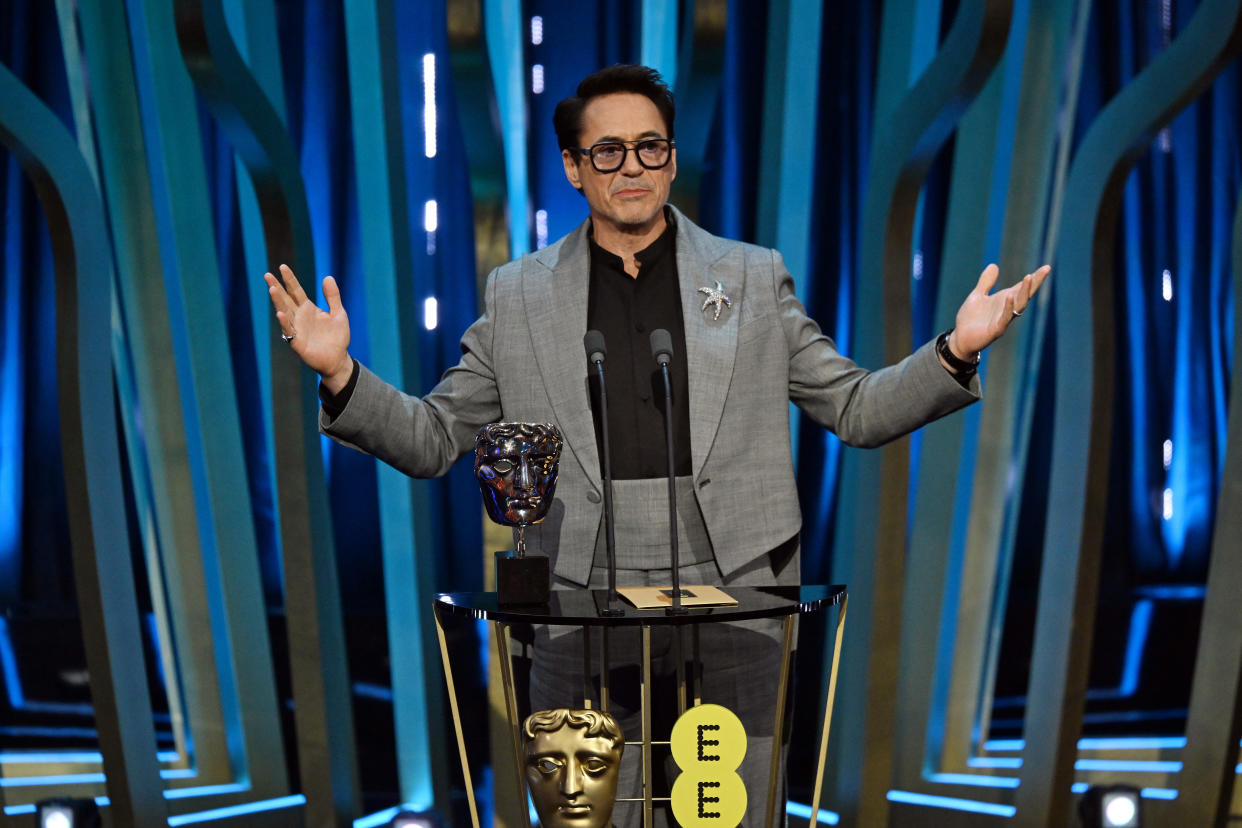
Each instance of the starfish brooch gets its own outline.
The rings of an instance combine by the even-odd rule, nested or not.
[[[732,303],[731,299],[725,294],[723,285],[719,281],[715,281],[715,288],[706,286],[698,288],[698,292],[707,296],[702,305],[701,310],[706,311],[709,306],[714,306],[714,310],[713,321],[718,321],[723,307],[731,307]]]

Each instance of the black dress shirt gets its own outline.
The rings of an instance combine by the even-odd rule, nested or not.
[[[670,333],[674,353],[669,365],[673,399],[675,471],[680,477],[692,474],[685,331],[676,261],[676,229],[668,211],[669,223],[664,233],[652,244],[635,255],[640,265],[637,278],[626,274],[621,259],[591,241],[588,328],[602,332],[608,350],[605,364],[613,478],[618,479],[660,478],[667,475],[663,378],[651,351],[650,333],[661,327]],[[592,404],[598,411],[598,394],[592,373]],[[596,426],[598,439],[600,425],[597,413]]]

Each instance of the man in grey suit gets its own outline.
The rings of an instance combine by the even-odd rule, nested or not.
[[[555,501],[547,519],[527,533],[529,547],[549,556],[556,587],[603,586],[602,475],[582,340],[587,329],[601,329],[608,339],[609,429],[613,444],[619,585],[669,584],[667,488],[661,405],[647,382],[657,368],[644,343],[655,327],[672,332],[677,488],[682,582],[733,585],[797,584],[800,523],[788,420],[789,401],[852,446],[879,446],[979,398],[974,368],[981,352],[1023,311],[1049,271],[1046,267],[993,294],[998,269],[990,264],[957,313],[955,327],[894,366],[870,372],[844,357],[806,314],[778,252],[711,236],[666,202],[676,170],[672,96],[653,69],[623,65],[592,74],[557,108],[556,124],[567,180],[585,196],[590,218],[555,244],[498,268],[487,280],[483,315],[463,334],[461,359],[424,398],[407,396],[349,357],[349,323],[334,279],[324,279],[327,313],[310,301],[289,268],[265,276],[285,339],[322,380],[322,431],[418,477],[440,475],[471,449],[480,426],[498,420],[557,423],[565,440]],[[731,655],[732,689],[720,693],[724,706],[765,709],[772,702],[754,698],[755,674],[762,674],[769,631],[759,629],[720,646]],[[545,634],[538,644],[532,692],[553,694],[565,682],[556,653]],[[762,744],[747,753],[762,777]]]

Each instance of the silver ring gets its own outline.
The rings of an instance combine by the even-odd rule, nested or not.
[[[1020,317],[1022,315],[1023,311],[1019,311],[1015,309],[1014,308],[1011,312],[1014,318]],[[293,337],[289,337],[290,339]]]
[[[287,343],[291,342],[296,336],[296,332],[292,333],[294,334],[285,335],[282,331],[281,336],[282,340]]]

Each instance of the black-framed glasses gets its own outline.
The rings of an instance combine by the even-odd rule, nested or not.
[[[610,173],[619,170],[624,164],[628,153],[632,148],[641,166],[650,170],[660,169],[668,165],[675,142],[665,138],[647,138],[630,141],[601,141],[588,148],[572,148],[575,152],[590,158],[593,168],[600,173]]]

